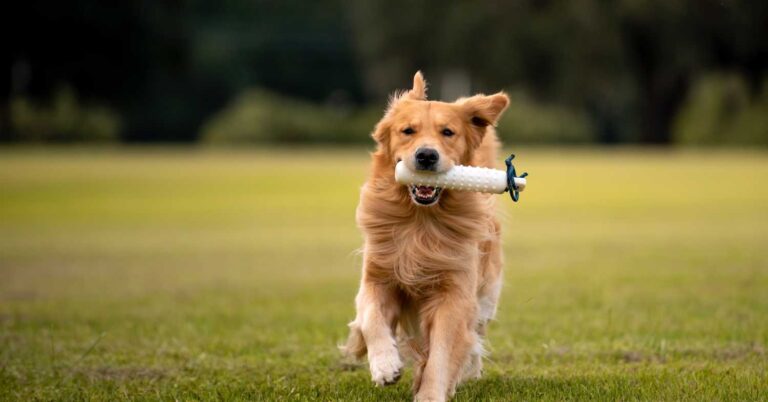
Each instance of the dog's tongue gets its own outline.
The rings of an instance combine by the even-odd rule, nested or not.
[[[417,191],[418,195],[424,197],[428,197],[432,195],[434,191],[434,187],[426,186],[417,186]]]

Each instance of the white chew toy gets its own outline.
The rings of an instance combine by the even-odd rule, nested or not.
[[[411,171],[402,160],[395,167],[395,178],[398,183],[406,185],[410,184],[422,186],[439,187],[454,190],[502,194],[507,190],[507,173],[501,170],[492,169],[488,168],[456,165],[445,173],[433,173],[425,171]],[[524,191],[526,184],[526,179],[521,177],[515,177],[514,181],[517,191]]]

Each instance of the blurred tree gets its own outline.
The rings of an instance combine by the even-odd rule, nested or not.
[[[9,110],[9,127],[14,140],[33,142],[43,142],[112,141],[117,140],[121,122],[114,112],[102,106],[82,104],[72,88],[65,86],[58,89],[49,104],[40,104],[25,97],[17,97],[11,100]]]
[[[135,39],[140,26],[136,17],[138,9],[130,2],[117,2],[113,4],[82,0],[75,0],[64,2],[30,0],[8,3],[0,17],[0,23],[6,30],[0,55],[0,68],[3,77],[0,81],[0,112],[6,116],[0,116],[0,139],[13,139],[11,125],[11,101],[20,97],[32,102],[39,101],[54,103],[59,89],[67,85],[73,87],[84,102],[91,103],[97,101],[108,108],[122,108],[121,95],[136,87],[143,77],[137,68],[137,59],[131,56],[130,48],[141,46]]]
[[[196,141],[203,123],[248,88],[262,88],[288,97],[343,107],[372,102],[380,105],[389,91],[404,87],[415,70],[424,69],[433,86],[432,95],[456,96],[459,92],[506,89],[524,94],[521,98],[544,108],[540,116],[561,116],[580,121],[586,116],[595,135],[588,136],[604,143],[621,142],[668,143],[673,137],[671,127],[694,81],[712,70],[727,70],[743,76],[749,98],[759,97],[768,65],[768,1],[729,0],[616,0],[458,1],[418,0],[298,1],[227,0],[216,2],[197,0],[142,0],[119,2],[30,0],[13,4],[0,17],[0,22],[10,30],[0,54],[0,123],[0,138],[10,138],[10,100],[21,97],[37,104],[51,103],[56,89],[69,84],[85,105],[100,104],[123,115],[124,139],[132,141]],[[582,134],[569,134],[562,138],[583,138]]]
[[[305,2],[293,0],[280,2],[235,0],[211,2],[201,0],[106,2],[75,0],[65,2],[32,0],[16,4],[13,12],[1,14],[0,22],[13,32],[2,52],[0,62],[5,77],[0,84],[3,111],[9,111],[9,99],[19,96],[38,101],[49,101],[60,85],[71,85],[86,102],[99,101],[121,111],[125,124],[124,139],[131,141],[171,141],[196,139],[202,122],[247,86],[258,86],[318,101],[360,102],[362,98],[354,55],[349,40],[351,35],[339,15],[342,8],[340,0]],[[7,124],[0,136],[9,137]],[[9,121],[0,115],[0,123]]]
[[[752,96],[743,77],[735,73],[706,74],[695,82],[692,90],[676,118],[673,132],[677,143],[692,145],[702,144],[709,145],[713,144],[768,145],[768,85],[764,85],[762,92],[757,96]]]
[[[626,1],[619,3],[619,18],[625,43],[630,57],[630,64],[639,92],[640,141],[650,143],[668,143],[671,139],[671,125],[687,93],[692,76],[706,69],[729,67],[736,67],[749,77],[751,94],[757,95],[762,85],[763,73],[768,66],[768,45],[763,38],[768,37],[768,4],[764,2],[742,1],[695,1],[671,2],[658,0],[640,1]]]
[[[363,0],[355,2],[351,15],[369,93],[379,97],[394,87],[401,87],[413,70],[422,68],[439,81],[441,75],[458,68],[479,79],[474,84],[476,90],[494,90],[499,87],[521,88],[541,100],[566,104],[585,111],[591,116],[601,142],[638,141],[648,143],[668,143],[671,139],[671,124],[688,90],[691,76],[712,68],[735,67],[749,77],[752,94],[758,94],[768,60],[768,2],[696,0],[670,2],[659,0],[628,0],[613,2],[598,0],[550,1],[470,2]]]

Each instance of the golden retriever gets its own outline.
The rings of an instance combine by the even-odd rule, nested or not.
[[[349,324],[350,335],[342,350],[358,359],[367,353],[372,379],[378,386],[392,384],[399,379],[404,365],[399,351],[412,350],[415,364],[413,389],[416,401],[443,401],[453,396],[456,386],[465,379],[477,378],[481,375],[483,351],[482,341],[488,321],[494,317],[502,283],[502,254],[500,242],[500,225],[495,215],[495,197],[487,194],[454,191],[423,186],[403,186],[394,181],[395,164],[402,159],[410,169],[443,172],[457,164],[488,167],[494,167],[499,146],[494,127],[510,99],[502,92],[490,96],[480,95],[459,99],[452,103],[426,100],[426,83],[421,73],[416,72],[411,90],[394,94],[383,118],[371,133],[378,147],[372,155],[371,175],[362,188],[356,218],[364,237],[362,278],[356,300],[356,318]]]

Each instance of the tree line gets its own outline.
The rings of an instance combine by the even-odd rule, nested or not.
[[[123,141],[198,141],[212,122],[232,114],[233,105],[249,110],[236,100],[257,89],[263,103],[302,105],[319,120],[352,118],[356,128],[366,126],[357,116],[375,116],[368,110],[381,108],[392,90],[406,86],[413,72],[421,68],[432,82],[431,96],[453,96],[456,89],[489,92],[502,88],[515,94],[546,121],[560,116],[583,121],[591,141],[606,143],[671,143],[675,138],[675,126],[682,116],[694,122],[704,117],[706,98],[690,100],[707,88],[716,88],[717,108],[728,120],[734,102],[757,117],[766,100],[765,80],[768,60],[768,1],[555,0],[471,2],[382,0],[340,1],[202,1],[198,0],[107,2],[80,0],[61,2],[32,0],[17,4],[0,18],[10,30],[0,58],[5,79],[0,82],[0,139],[79,140],[111,136]],[[762,122],[747,119],[743,125],[755,127],[760,137]],[[328,138],[333,139],[333,123],[323,122]],[[311,124],[296,130],[314,130]]]

